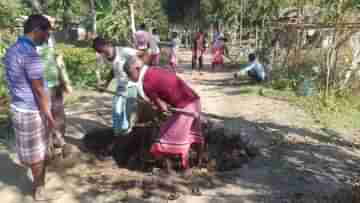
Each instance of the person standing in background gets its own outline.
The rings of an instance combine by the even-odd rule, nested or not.
[[[178,34],[175,32],[172,33],[172,38],[170,44],[169,64],[170,68],[175,72],[176,72],[176,68],[178,64],[177,52],[180,42],[178,38]]]
[[[213,55],[211,68],[213,72],[214,71],[225,68],[224,67],[224,55],[228,55],[228,50],[226,45],[227,39],[223,36],[219,36],[212,48],[212,55]]]
[[[65,155],[71,150],[70,145],[66,144],[64,137],[66,130],[66,122],[64,100],[64,93],[71,93],[72,89],[69,78],[67,74],[65,66],[62,55],[56,55],[55,45],[55,41],[54,37],[51,32],[47,43],[37,47],[37,50],[43,61],[45,70],[44,73],[49,89],[50,96],[51,102],[51,111],[53,115],[55,122],[55,131],[50,132],[51,146],[49,146],[52,150],[53,155],[57,155],[60,154]],[[52,28],[56,27],[55,26],[55,19],[49,16],[46,16],[50,23]]]
[[[196,67],[198,62],[199,68],[198,66],[199,71],[202,69],[203,65],[203,55],[205,51],[205,36],[202,30],[199,30],[199,32],[197,32],[194,39],[193,40],[192,59],[192,67],[193,71]]]
[[[149,45],[150,51],[149,49],[150,59],[150,65],[155,65],[153,66],[159,65],[160,61],[160,50],[159,45],[160,41],[160,37],[159,37],[157,29],[153,29],[152,34],[150,34]]]
[[[149,41],[150,33],[145,30],[146,28],[145,24],[141,24],[138,31],[135,32],[134,37],[134,42],[135,48],[142,51],[146,51],[149,47]]]

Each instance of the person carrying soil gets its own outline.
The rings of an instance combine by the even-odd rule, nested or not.
[[[201,131],[200,114],[201,109],[200,102],[200,97],[182,80],[174,73],[162,68],[152,67],[147,66],[137,57],[130,57],[127,61],[124,66],[125,71],[133,82],[137,82],[140,96],[145,100],[152,103],[161,112],[167,112],[171,108],[181,109],[176,112],[166,121],[161,125],[159,138],[151,147],[150,151],[157,160],[166,160],[168,172],[171,168],[169,158],[178,155],[182,158],[182,166],[184,169],[188,168],[188,156],[191,145],[196,144],[203,146],[204,142]],[[183,111],[189,114],[181,113]]]
[[[116,95],[114,95],[112,105],[112,119],[113,123],[112,125],[116,139],[110,144],[105,152],[105,155],[110,153],[116,143],[120,142],[124,145],[126,145],[128,139],[128,135],[131,131],[136,121],[137,101],[136,103],[137,91],[136,84],[129,81],[127,76],[124,71],[123,67],[127,57],[139,55],[142,55],[143,53],[132,48],[126,47],[113,46],[111,43],[100,37],[96,37],[93,42],[93,47],[96,51],[98,53],[103,56],[103,57],[108,64],[112,66],[112,70],[108,76],[106,82],[98,89],[101,91],[105,90],[109,85],[114,77],[117,81]]]

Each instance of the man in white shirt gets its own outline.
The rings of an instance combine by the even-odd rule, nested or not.
[[[265,70],[263,65],[257,61],[256,56],[256,55],[252,53],[253,54],[249,54],[248,59],[249,57],[249,65],[243,69],[239,71],[240,72],[234,74],[235,79],[236,78],[244,73],[247,73],[248,76],[258,82],[261,82],[265,80],[266,76]]]
[[[107,152],[111,152],[115,144],[121,140],[126,146],[126,137],[131,131],[135,123],[136,119],[136,109],[137,105],[136,101],[137,93],[136,83],[129,81],[127,76],[123,69],[124,64],[127,58],[131,56],[141,55],[142,53],[133,48],[113,46],[111,43],[102,38],[98,37],[93,41],[93,48],[105,59],[104,61],[112,66],[112,70],[107,78],[106,82],[100,90],[106,89],[114,77],[117,81],[116,95],[113,97],[112,110],[112,115],[114,135],[118,138],[108,147]]]

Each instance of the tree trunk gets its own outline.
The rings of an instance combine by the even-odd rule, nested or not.
[[[258,37],[258,27],[256,24],[255,31],[255,38],[256,48],[254,49],[258,50],[259,48],[259,47],[258,44],[259,46],[258,42],[259,38]]]
[[[243,10],[244,12],[243,7],[243,0],[240,0],[240,9],[241,15],[240,30],[239,45],[241,47],[242,47],[242,43],[243,29],[243,19],[244,17]]]
[[[64,11],[63,16],[63,26],[64,38],[67,42],[70,38],[70,11],[69,13],[70,5],[70,0],[63,0],[63,7]]]
[[[135,19],[134,4],[132,3],[130,3],[130,9],[131,23],[131,27],[133,36],[134,36],[136,31],[135,23]]]
[[[337,54],[336,53],[336,39],[337,29],[335,29],[333,35],[332,41],[332,45],[329,49],[327,54],[326,67],[327,65],[326,76],[326,82],[325,95],[326,99],[329,95],[330,84],[331,70],[333,69]]]
[[[43,13],[43,7],[40,5],[42,5],[40,1],[38,0],[29,0],[27,1],[31,4],[32,8],[35,12],[40,14]]]
[[[89,2],[90,14],[92,25],[91,29],[92,33],[96,35],[97,31],[96,18],[96,11],[95,0],[89,0]]]

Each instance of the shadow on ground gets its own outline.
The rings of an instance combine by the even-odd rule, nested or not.
[[[268,122],[258,122],[250,121],[242,117],[226,117],[207,113],[208,118],[215,120],[220,130],[214,130],[214,137],[235,136],[242,137],[241,141],[256,147],[257,154],[256,158],[240,168],[231,171],[223,172],[212,171],[211,168],[200,170],[195,170],[192,176],[188,178],[181,174],[175,175],[168,175],[153,173],[149,174],[117,167],[113,160],[100,161],[95,157],[83,151],[79,151],[69,159],[60,161],[55,165],[51,171],[58,175],[73,198],[75,202],[87,203],[92,202],[117,202],[125,200],[129,202],[161,202],[175,191],[184,194],[178,202],[190,202],[200,198],[206,202],[287,202],[347,202],[351,195],[349,191],[351,181],[354,177],[359,176],[360,168],[360,160],[357,149],[353,147],[352,143],[341,139],[341,135],[333,131],[315,132],[311,130]],[[81,148],[81,140],[85,134],[99,128],[109,128],[109,123],[111,116],[109,106],[111,100],[107,97],[86,97],[84,101],[91,101],[90,104],[74,106],[69,109],[73,112],[78,112],[68,116],[68,141]],[[17,167],[6,153],[0,153],[0,160],[1,164],[0,191],[9,187],[14,187],[22,193],[27,194],[30,182],[25,178],[26,171],[22,168]],[[202,193],[202,197],[191,196],[193,188],[199,187]],[[99,106],[105,106],[99,116]],[[25,184],[18,184],[20,177]],[[338,189],[347,189],[344,193]],[[96,111],[91,111],[94,107]]]

